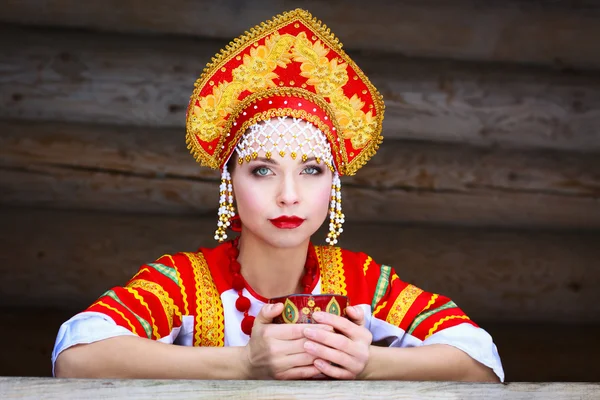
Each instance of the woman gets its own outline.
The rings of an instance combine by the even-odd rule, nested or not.
[[[353,175],[378,150],[384,108],[381,96],[329,31],[305,11],[295,10],[262,24],[236,40],[212,60],[196,84],[187,112],[187,143],[197,162],[222,171],[216,239],[222,243],[216,248],[165,256],[142,267],[126,286],[110,289],[86,310],[65,323],[59,331],[53,355],[55,374],[62,377],[116,377],[230,379],[309,379],[314,378],[499,381],[505,378],[493,339],[466,316],[451,300],[401,281],[391,267],[378,264],[368,256],[335,247],[343,228],[340,175]],[[335,293],[347,295],[353,305],[346,310],[348,319],[328,313],[314,313],[315,325],[276,325],[271,320],[282,313],[283,304],[266,304],[268,299],[293,293]],[[312,246],[310,238],[328,217],[329,223],[328,246]],[[242,233],[234,240],[227,240],[228,227]]]

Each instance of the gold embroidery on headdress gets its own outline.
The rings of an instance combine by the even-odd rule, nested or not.
[[[289,116],[302,114],[301,118],[313,123],[321,129],[331,144],[337,169],[342,174],[352,175],[373,156],[382,140],[380,133],[384,107],[381,96],[363,73],[344,52],[341,44],[328,28],[306,11],[298,9],[278,16],[256,27],[233,41],[209,63],[196,83],[188,109],[187,128],[187,144],[197,161],[212,168],[220,168],[227,160],[248,125],[275,115],[282,115],[284,106],[254,105],[271,96],[285,96],[308,99],[319,108],[319,112],[313,113],[299,107],[284,114]],[[283,75],[293,67],[298,69],[299,76],[290,71],[287,78]],[[295,21],[293,25],[300,33],[290,28],[290,24]],[[290,76],[303,78],[288,80]],[[236,125],[238,118],[244,122]]]

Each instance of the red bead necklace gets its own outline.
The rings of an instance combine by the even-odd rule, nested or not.
[[[246,282],[241,273],[241,266],[237,259],[239,255],[238,245],[239,241],[239,237],[231,241],[231,247],[228,252],[230,259],[230,267],[233,278],[232,283],[233,289],[238,292],[238,298],[235,304],[237,310],[243,313],[244,317],[241,323],[241,329],[245,334],[250,336],[254,322],[255,317],[248,314],[251,304],[250,300],[242,294]],[[312,243],[309,243],[309,247],[305,267],[305,273],[301,280],[304,289],[303,293],[308,295],[311,291],[312,285],[318,265],[316,254]]]

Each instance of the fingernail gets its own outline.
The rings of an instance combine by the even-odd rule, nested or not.
[[[318,368],[322,368],[326,366],[325,365],[324,361],[320,360],[315,360],[315,364]]]
[[[318,321],[323,321],[325,318],[325,314],[322,312],[314,312],[312,315],[315,320]]]
[[[305,342],[304,344],[304,348],[307,350],[312,351],[316,350],[316,347],[314,343],[310,342]]]
[[[309,338],[314,338],[316,334],[315,330],[310,328],[306,328],[304,331],[305,336]]]

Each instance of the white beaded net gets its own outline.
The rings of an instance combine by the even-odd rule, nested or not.
[[[333,171],[333,159],[330,146],[325,135],[313,125],[301,119],[284,117],[275,118],[252,125],[243,136],[236,147],[236,151],[240,164],[244,161],[249,161],[258,157],[260,151],[264,151],[266,158],[270,158],[274,154],[278,154],[283,157],[289,154],[294,160],[300,156],[304,162],[310,157],[315,157],[318,162],[323,162]]]
[[[338,243],[338,238],[343,231],[342,225],[345,217],[341,210],[341,181],[339,175],[335,169],[330,145],[325,135],[313,125],[301,119],[284,117],[275,118],[252,125],[242,137],[235,149],[239,163],[248,162],[261,156],[271,158],[274,154],[278,154],[282,157],[289,155],[294,159],[300,157],[304,162],[313,156],[318,163],[322,162],[334,172],[329,210],[330,217],[329,232],[325,242],[332,246]],[[227,239],[226,229],[230,226],[230,221],[235,215],[232,189],[231,176],[225,163],[222,172],[220,190],[220,206],[218,212],[219,221],[215,236],[216,241],[222,242]]]

